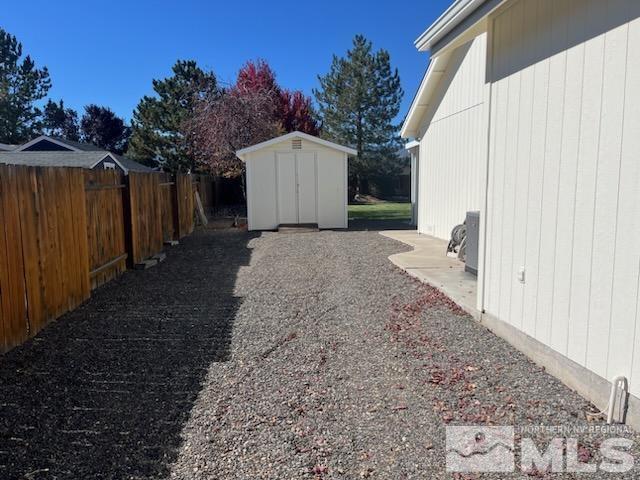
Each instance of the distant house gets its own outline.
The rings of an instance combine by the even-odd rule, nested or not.
[[[20,146],[6,146],[14,148],[5,150],[0,143],[0,163],[33,166],[75,167],[91,169],[117,169],[126,175],[131,171],[138,172],[148,172],[154,170],[150,168],[123,156],[112,153],[92,144],[78,142],[42,135]]]
[[[7,164],[31,166],[54,167],[74,167],[90,169],[117,169],[126,174],[131,170],[119,163],[116,155],[106,151],[84,152],[44,151],[21,151],[19,152],[0,152],[0,163]]]

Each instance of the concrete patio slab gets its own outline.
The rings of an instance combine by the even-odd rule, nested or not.
[[[447,242],[434,237],[418,233],[414,230],[396,230],[392,231],[381,231],[379,234],[414,247],[413,251],[390,255],[389,260],[412,276],[442,291],[457,304],[476,319],[480,319],[481,313],[476,307],[477,303],[477,277],[464,271],[464,264],[457,259],[446,255]]]

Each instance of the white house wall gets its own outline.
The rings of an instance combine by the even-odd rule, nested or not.
[[[640,395],[639,301],[640,275],[640,90],[640,3],[636,0],[519,0],[497,15],[490,31],[489,75],[492,80],[486,267],[484,307],[488,313],[508,323],[606,379],[619,375],[629,376],[632,394]],[[454,144],[465,130],[457,129],[451,136],[450,147],[465,153],[465,148]],[[456,169],[430,182],[447,185]],[[437,224],[443,220],[426,211],[424,221]],[[525,267],[525,283],[518,282],[517,271]],[[431,158],[426,144],[424,158]],[[426,199],[425,210],[442,204],[430,206]],[[432,141],[434,150],[442,143]],[[429,184],[427,168],[424,181]]]
[[[484,201],[485,183],[487,127],[485,101],[487,90],[485,78],[486,52],[486,33],[458,48],[452,55],[437,91],[422,123],[419,153],[419,184],[418,231],[444,239],[449,239],[451,229],[464,221],[466,212],[472,210],[481,210]]]

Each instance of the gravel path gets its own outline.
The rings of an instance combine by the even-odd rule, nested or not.
[[[475,322],[443,296],[399,271],[386,257],[407,248],[371,230],[286,235],[266,232],[259,237],[225,231],[199,232],[171,251],[166,262],[149,271],[128,273],[99,290],[87,304],[53,324],[31,342],[3,357],[0,366],[0,478],[346,479],[376,478],[393,480],[451,478],[445,471],[445,425],[586,425],[582,412],[593,407]],[[579,435],[578,455],[582,466],[597,463],[603,434]],[[626,431],[637,459],[640,437]],[[545,446],[553,434],[543,433],[533,436]],[[638,469],[614,478],[639,478]],[[530,471],[532,478],[545,477],[544,472]],[[481,478],[473,474],[455,478]],[[509,478],[504,473],[490,478]],[[568,474],[552,478],[573,478]]]
[[[445,472],[445,425],[539,425],[586,426],[582,411],[594,408],[478,324],[438,292],[415,281],[391,265],[386,257],[407,248],[372,231],[284,235],[267,233],[251,241],[251,266],[240,271],[235,293],[243,299],[234,324],[231,361],[211,368],[184,431],[184,442],[172,471],[172,477],[214,479],[380,478],[385,479],[450,478]],[[579,456],[585,462],[596,463],[601,435],[580,435]],[[530,435],[545,446],[554,434]],[[528,473],[534,477],[545,477],[535,469]],[[637,471],[626,474],[637,479]],[[638,440],[631,432],[625,436]]]

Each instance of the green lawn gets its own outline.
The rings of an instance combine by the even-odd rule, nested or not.
[[[354,205],[348,205],[348,215],[350,219],[383,220],[409,220],[411,216],[411,203],[402,203],[387,202],[383,203]]]

